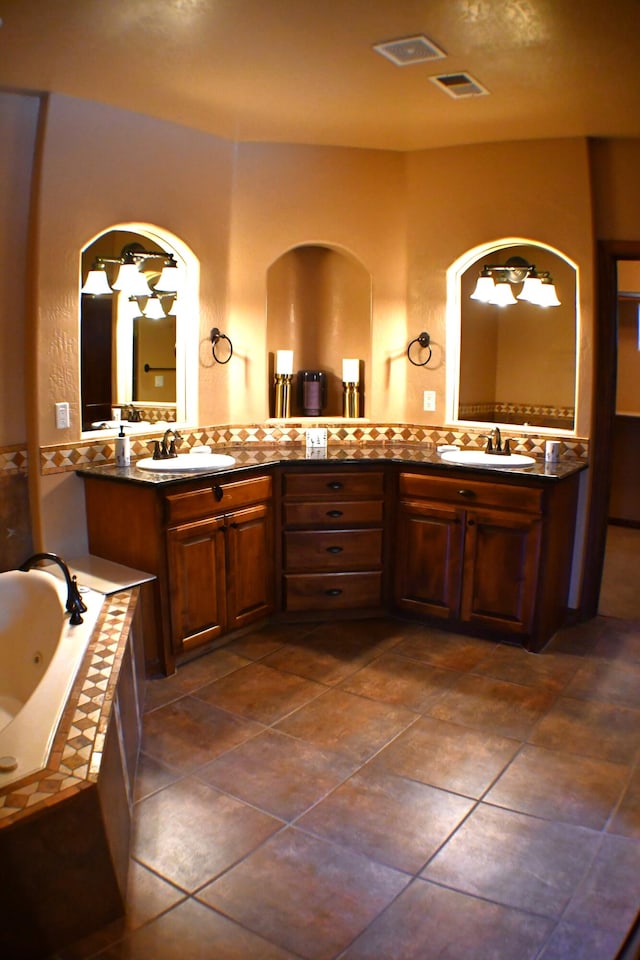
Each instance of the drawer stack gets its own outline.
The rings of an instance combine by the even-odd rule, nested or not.
[[[304,471],[287,470],[283,476],[282,521],[283,610],[288,613],[320,612],[324,615],[332,611],[379,610],[383,604],[382,587],[384,497],[384,472],[341,469],[313,471],[307,467]]]

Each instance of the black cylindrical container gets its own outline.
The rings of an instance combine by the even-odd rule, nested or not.
[[[300,404],[302,408],[304,416],[318,416],[326,402],[326,376],[323,371],[315,370],[301,370],[298,375],[298,382],[300,386]]]

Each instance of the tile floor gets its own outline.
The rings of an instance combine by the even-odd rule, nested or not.
[[[263,628],[186,665],[173,677],[148,684],[127,917],[58,955],[59,960],[388,960],[612,960],[640,904],[640,622],[602,617],[560,633],[542,654],[391,619]]]

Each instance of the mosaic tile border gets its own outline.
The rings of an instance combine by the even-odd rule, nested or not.
[[[216,425],[182,433],[182,450],[201,444],[216,446],[234,446],[248,444],[254,447],[304,443],[306,430],[310,425],[326,427],[328,444],[373,443],[427,443],[436,446],[443,443],[458,443],[468,446],[480,446],[479,432],[403,423],[376,423],[357,421],[301,421],[286,420],[247,425]],[[42,475],[56,474],[91,465],[114,463],[115,457],[115,437],[41,447],[40,453],[40,468]],[[560,437],[561,456],[576,459],[586,459],[588,455],[588,439]],[[162,435],[157,433],[131,437],[131,459],[151,455],[153,448],[153,440]],[[550,436],[538,437],[531,434],[518,445],[518,449],[537,455],[543,455],[545,441]]]
[[[98,778],[106,734],[111,714],[113,698],[137,600],[137,590],[130,590],[106,597],[97,623],[55,736],[47,767],[0,790],[0,829],[39,810],[60,802],[95,782]]]
[[[17,473],[26,474],[28,470],[28,452],[24,444],[16,444],[0,448],[0,473]]]

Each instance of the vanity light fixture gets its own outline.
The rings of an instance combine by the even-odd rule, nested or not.
[[[548,271],[537,271],[536,266],[519,257],[511,257],[502,265],[485,265],[477,281],[476,286],[469,298],[482,302],[500,306],[515,304],[519,299],[543,307],[560,305],[553,279]],[[522,283],[522,288],[516,299],[513,293],[512,286]]]
[[[145,317],[152,320],[159,320],[167,318],[160,298],[156,294],[147,295],[147,301],[145,306],[142,311]]]
[[[115,291],[124,293],[130,297],[148,297],[155,290],[161,293],[177,293],[179,274],[176,261],[172,254],[161,250],[147,251],[139,243],[132,243],[125,246],[118,257],[96,257],[81,289],[81,293],[97,296],[110,294]],[[144,273],[139,269],[146,261],[163,259],[163,267],[152,290]],[[107,265],[118,265],[116,278],[110,284],[107,272]]]

